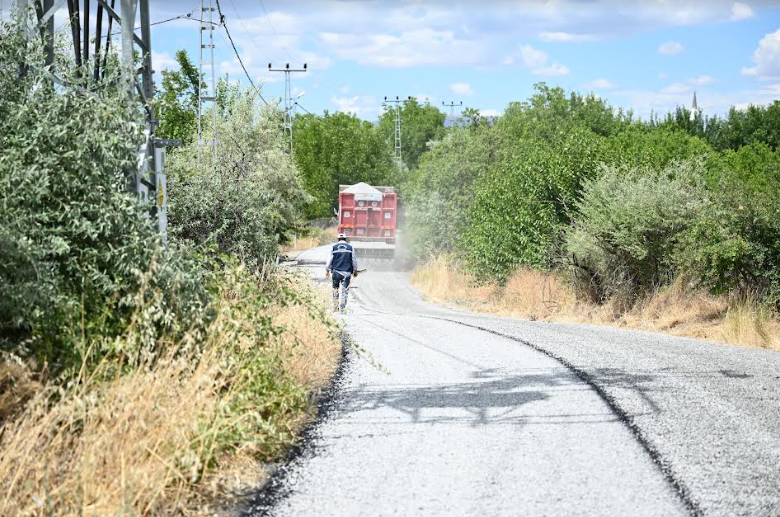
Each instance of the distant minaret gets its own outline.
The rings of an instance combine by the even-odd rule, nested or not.
[[[698,106],[697,101],[696,91],[694,91],[692,104],[690,118],[691,121],[695,120],[696,115],[699,110]]]

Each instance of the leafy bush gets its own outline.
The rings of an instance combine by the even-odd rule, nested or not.
[[[578,214],[566,236],[566,250],[579,275],[584,275],[601,300],[616,296],[627,301],[661,284],[670,282],[678,272],[677,253],[687,233],[712,207],[703,184],[704,173],[702,161],[677,162],[662,169],[640,168],[603,167],[598,177],[585,182],[582,198],[576,205]]]
[[[758,294],[777,304],[780,299],[780,193],[780,152],[771,150],[766,144],[751,144],[735,152],[728,151],[723,158],[721,166],[709,171],[714,207],[697,220],[684,244],[681,256],[686,269],[698,284],[718,293],[736,290],[748,295]]]
[[[578,198],[583,181],[594,176],[597,170],[602,147],[601,138],[587,129],[573,128],[551,140],[525,139],[517,142],[507,151],[508,155],[494,166],[476,188],[475,199],[469,215],[470,224],[465,230],[461,245],[471,266],[482,274],[497,278],[505,278],[520,264],[536,268],[550,267],[555,259],[555,249],[561,232],[569,222],[574,205]]]
[[[450,252],[455,250],[461,234],[468,225],[468,215],[474,200],[474,190],[485,174],[492,159],[495,147],[492,129],[484,125],[452,129],[440,143],[422,157],[419,168],[410,182],[404,186],[407,223],[411,231],[409,236],[411,248],[418,258],[427,259],[440,251]]]
[[[111,88],[101,88],[88,95],[72,90],[55,91],[43,72],[42,46],[35,39],[27,43],[13,27],[5,26],[0,35],[0,186],[3,192],[0,226],[0,344],[48,361],[54,370],[76,363],[86,354],[85,344],[92,335],[106,336],[105,344],[93,351],[97,357],[111,349],[110,339],[128,325],[146,271],[154,267],[156,274],[146,280],[149,295],[156,296],[154,327],[185,321],[190,311],[200,311],[207,296],[200,266],[175,250],[158,250],[156,231],[138,201],[126,191],[126,178],[136,171],[138,146],[141,140],[140,107]],[[19,63],[30,65],[26,76],[19,77]],[[60,72],[70,78],[75,72],[65,69]]]
[[[282,116],[277,107],[269,106],[258,107],[257,94],[250,91],[241,92],[224,84],[221,88],[226,91],[223,109],[219,112],[217,132],[218,155],[215,160],[210,147],[204,148],[201,163],[197,159],[197,141],[172,151],[166,166],[169,177],[169,232],[173,240],[197,245],[213,243],[219,252],[236,256],[254,270],[277,254],[279,244],[286,239],[288,231],[297,224],[302,208],[310,199],[302,188],[298,173],[292,161],[284,152],[283,137],[277,126]],[[205,127],[205,134],[211,134],[211,128]]]

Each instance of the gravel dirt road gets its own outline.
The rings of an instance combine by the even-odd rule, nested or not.
[[[274,478],[273,498],[265,498],[246,514],[285,516],[538,515],[671,516],[675,515],[750,516],[780,516],[780,353],[715,344],[648,333],[587,326],[532,322],[467,313],[425,303],[402,273],[369,272],[355,281],[348,315],[341,316],[350,339],[365,350],[381,369],[354,353],[337,389],[334,409],[319,426],[302,453]],[[303,258],[314,264],[327,249],[317,248]]]

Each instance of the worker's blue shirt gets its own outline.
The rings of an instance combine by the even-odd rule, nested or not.
[[[333,245],[330,254],[326,267],[327,270],[332,271],[336,271],[344,273],[352,273],[358,269],[356,257],[352,246],[346,242],[340,241]]]

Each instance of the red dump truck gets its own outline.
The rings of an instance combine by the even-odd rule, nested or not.
[[[393,187],[383,186],[371,186],[365,183],[358,183],[354,185],[339,185],[338,232],[346,235],[359,257],[368,257],[386,259],[393,259],[395,254],[397,211],[398,200],[397,195]]]

